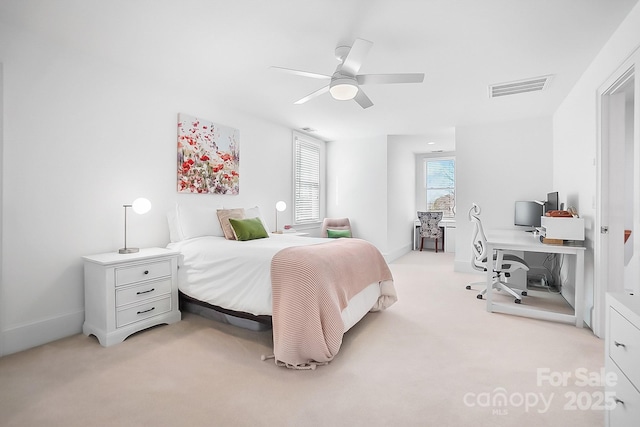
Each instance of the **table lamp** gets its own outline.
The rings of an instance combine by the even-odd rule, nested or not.
[[[275,233],[280,233],[278,229],[278,212],[282,212],[286,210],[286,203],[283,201],[278,201],[276,204],[276,222]]]
[[[117,251],[121,254],[127,254],[139,252],[139,248],[127,248],[127,208],[132,208],[135,213],[140,214],[144,214],[148,212],[151,208],[151,204],[149,200],[145,198],[138,198],[131,204],[124,204],[124,247]]]

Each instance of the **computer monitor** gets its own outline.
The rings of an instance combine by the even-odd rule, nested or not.
[[[547,194],[547,199],[545,205],[545,212],[552,210],[559,210],[559,197],[558,192],[552,192]]]
[[[514,225],[518,226],[527,227],[532,230],[536,227],[541,227],[541,217],[544,213],[544,208],[543,204],[535,201],[515,201],[514,218]]]

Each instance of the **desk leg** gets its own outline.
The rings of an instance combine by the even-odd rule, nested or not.
[[[580,250],[576,252],[576,264],[575,281],[574,304],[576,327],[581,328],[583,327],[584,319],[584,251]]]
[[[416,249],[416,230],[417,228],[414,224],[413,231],[413,240],[412,245],[414,252]]]
[[[492,245],[487,242],[487,274],[486,278],[487,282],[487,286],[485,295],[487,302],[487,312],[493,312],[492,292],[493,290],[492,282],[493,278],[493,255],[494,249]]]

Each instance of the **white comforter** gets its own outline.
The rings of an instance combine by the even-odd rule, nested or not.
[[[272,257],[279,251],[287,247],[309,245],[327,242],[325,238],[300,237],[286,234],[271,234],[269,238],[246,241],[227,240],[223,237],[200,237],[169,244],[169,248],[181,251],[182,257],[178,272],[178,283],[180,291],[193,298],[231,310],[245,312],[257,315],[272,315],[272,294],[270,270]]]

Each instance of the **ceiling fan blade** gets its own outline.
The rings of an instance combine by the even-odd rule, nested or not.
[[[406,73],[402,74],[373,74],[357,75],[356,79],[359,84],[384,84],[407,83],[422,83],[424,80],[424,73]]]
[[[358,72],[362,65],[364,59],[368,53],[373,43],[367,40],[361,39],[356,39],[343,62],[341,69],[341,73],[353,76]]]
[[[354,99],[363,109],[370,108],[368,107],[374,106],[372,102],[360,87]]]
[[[329,87],[328,85],[318,90],[295,102],[293,103],[296,104],[301,104],[305,103],[310,100],[329,91]]]
[[[275,70],[284,72],[295,75],[314,78],[319,79],[325,79],[323,80],[331,79],[331,76],[315,73],[286,68],[281,67],[271,66],[270,68]]]

